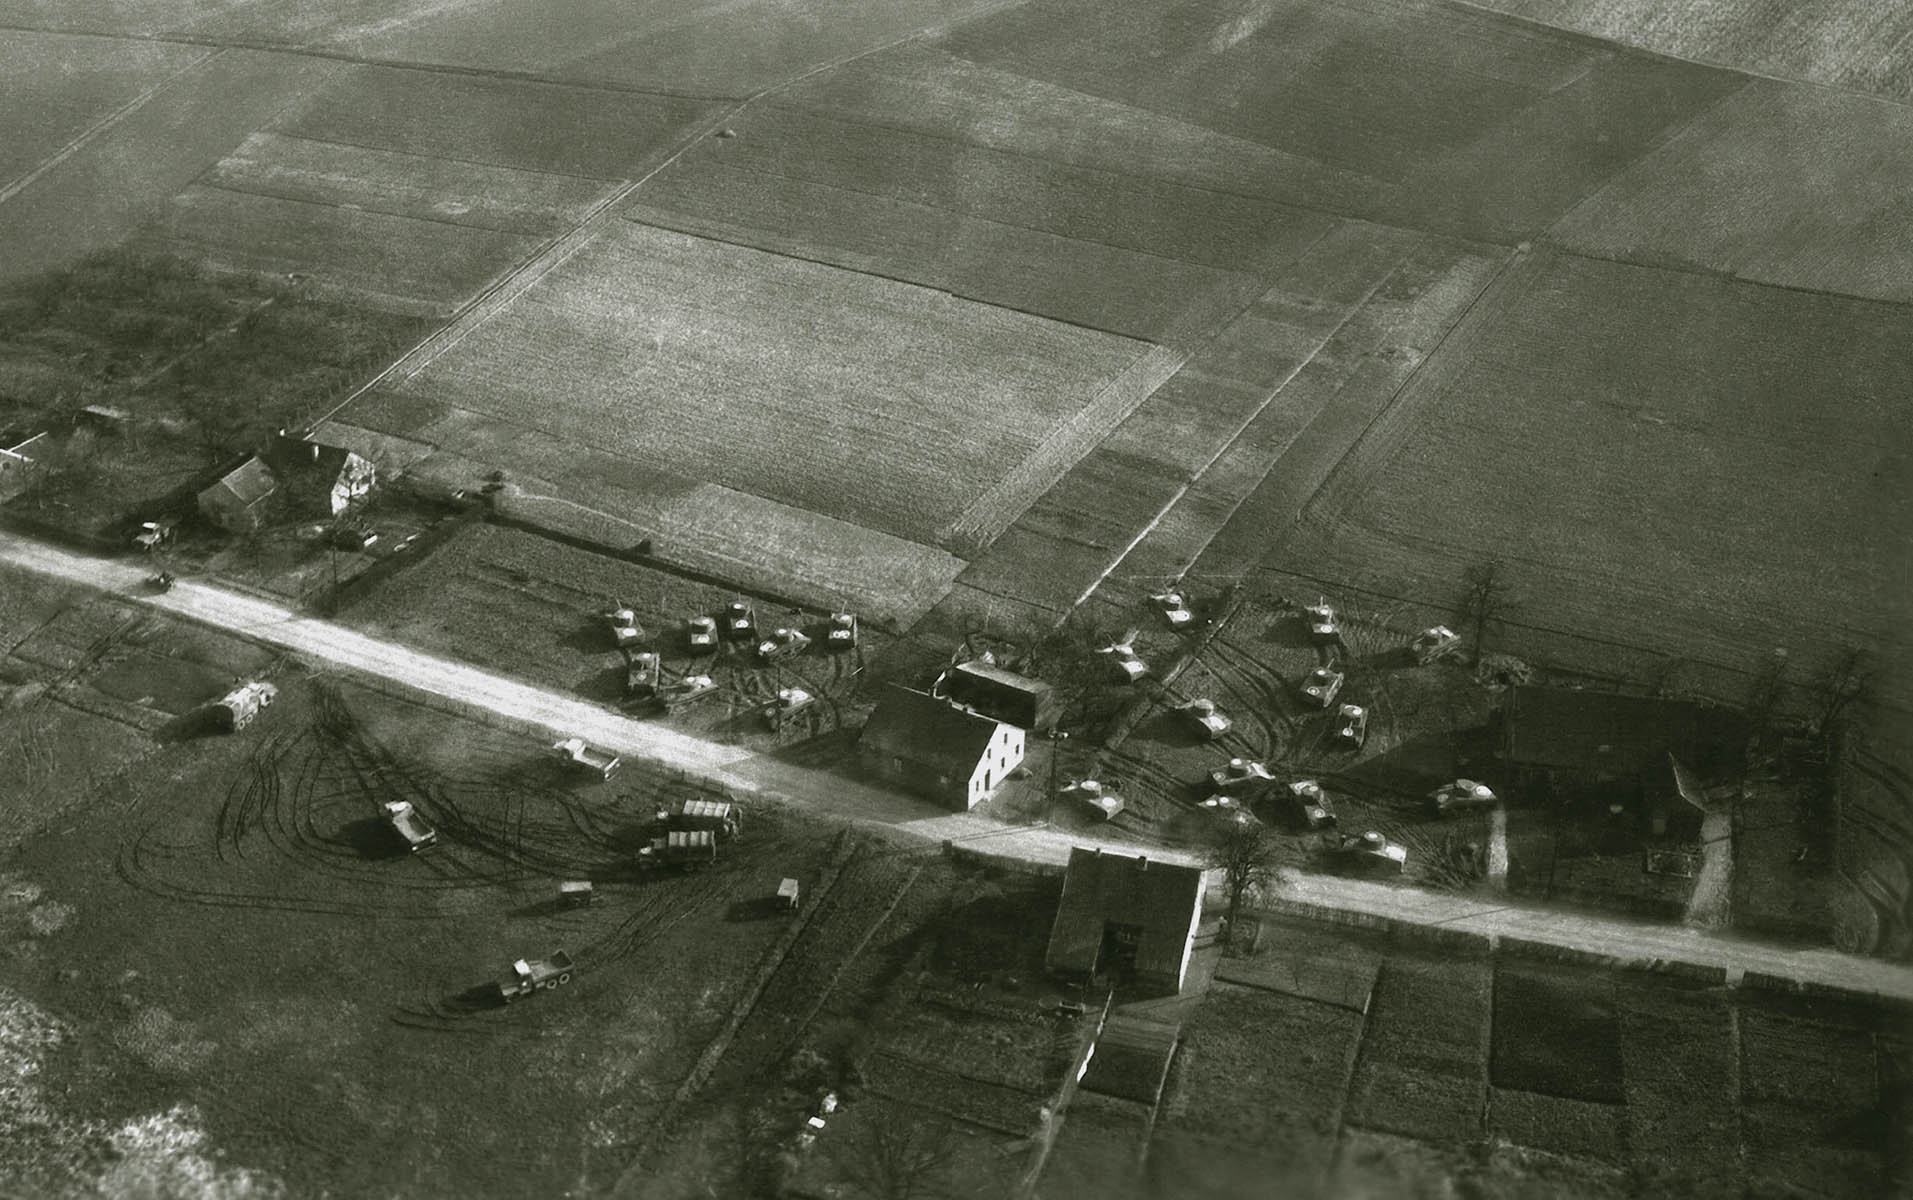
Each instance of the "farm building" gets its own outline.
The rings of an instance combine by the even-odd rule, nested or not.
[[[197,505],[200,512],[212,523],[229,533],[245,533],[258,529],[265,521],[269,499],[277,490],[277,479],[264,461],[254,455],[198,494]]]
[[[921,692],[890,685],[865,726],[859,742],[859,756],[867,771],[958,810],[968,810],[985,799],[1023,759],[1025,744],[1023,730]]]
[[[375,483],[376,470],[370,461],[351,450],[280,430],[275,436],[266,455],[288,495],[302,512],[327,516],[338,516],[367,496]]]
[[[1687,701],[1538,686],[1517,686],[1511,690],[1503,718],[1502,753],[1517,782],[1544,781],[1555,784],[1592,783],[1628,778],[1657,766],[1670,753],[1704,777],[1731,772],[1739,766],[1748,732],[1744,719],[1732,710]]]
[[[1066,873],[1062,897],[1046,953],[1046,967],[1054,973],[1084,977],[1106,977],[1153,991],[1176,993],[1183,987],[1201,914],[1206,881],[1202,870],[1079,847],[1072,850]]]
[[[41,468],[40,457],[50,446],[47,433],[41,432],[0,451],[0,502],[22,493],[31,482],[34,476]]]
[[[958,665],[943,674],[934,692],[969,707],[982,714],[1027,730],[1047,730],[1055,727],[1056,705],[1050,684],[1003,669],[989,661],[980,659]]]

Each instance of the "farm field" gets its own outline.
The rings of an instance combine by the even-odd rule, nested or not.
[[[68,265],[91,251],[110,248],[138,231],[174,196],[276,112],[319,87],[340,70],[339,64],[324,60],[233,49],[209,56],[168,78],[147,99],[87,141],[83,147],[0,198],[0,282],[17,280]],[[36,35],[8,35],[36,53]]]
[[[1809,6],[1776,6],[1763,0],[1597,0],[1481,0],[1475,6],[1657,52],[1783,78],[1800,79],[1902,100],[1913,99],[1913,60],[1908,59],[1913,15],[1903,8],[1861,0],[1834,0]]]
[[[1633,165],[1583,201],[1547,233],[1550,240],[1593,256],[1718,271],[1761,282],[1902,302],[1913,299],[1913,238],[1903,218],[1904,199],[1913,180],[1913,112],[1873,98],[1757,80],[1691,124],[1677,139]]]
[[[1052,460],[1074,461],[1110,421],[1120,420],[1161,377],[1161,357],[1142,343],[978,305],[924,289],[627,223],[613,228],[526,293],[480,337],[465,339],[399,387],[410,398],[447,403],[497,422],[588,440],[640,468],[696,478],[926,544],[988,538],[1048,485]],[[430,426],[394,432],[464,452]],[[907,462],[892,451],[898,443],[914,447]],[[991,438],[974,437],[976,422],[989,424]]]
[[[203,48],[72,36],[14,34],[0,40],[0,78],[5,80],[9,101],[6,116],[0,124],[0,193],[37,167],[78,143],[88,132],[177,73],[198,64],[209,52]]]
[[[823,863],[831,833],[766,809],[729,857],[699,876],[641,881],[626,863],[630,836],[671,781],[628,775],[609,788],[566,784],[531,745],[362,693],[319,690],[283,673],[281,699],[245,734],[171,742],[117,788],[96,790],[80,825],[48,829],[7,859],[5,984],[67,1023],[65,1044],[41,1056],[34,1070],[54,1127],[112,1128],[149,1112],[191,1110],[202,1130],[204,1156],[307,1195],[398,1189],[413,1195],[470,1195],[608,1185],[623,1168],[625,1150],[721,1025],[742,984],[783,928],[776,920],[737,920],[738,905],[773,891],[779,873],[807,877]],[[570,987],[508,1008],[484,997],[485,980],[562,946],[579,970]],[[393,794],[412,799],[441,832],[442,842],[411,858],[391,843],[373,801]],[[554,901],[557,878],[593,878],[601,894],[592,908],[561,910]],[[82,1143],[81,1172],[115,1167],[109,1147]],[[430,748],[400,760],[393,745]]]
[[[1101,20],[1089,0],[1018,8],[968,23],[938,40],[938,47],[959,59],[1144,109],[1307,161],[1279,198],[1424,229],[1510,242],[1544,228],[1591,185],[1646,151],[1741,83],[1726,72],[1639,55],[1455,6],[1272,4],[1246,11],[1223,0],[1146,6],[1124,22]],[[1348,175],[1366,178],[1364,187],[1349,188]]]
[[[1910,328],[1903,308],[1570,257],[1539,256],[1519,303],[1469,337],[1449,341],[1304,509],[1287,536],[1271,538],[1269,563],[1394,598],[1450,592],[1469,567],[1493,557],[1505,561],[1512,600],[1504,620],[1528,628],[1501,648],[1567,667],[1603,671],[1615,665],[1610,643],[1747,672],[1784,645],[1801,674],[1819,672],[1846,645],[1903,654],[1892,581],[1905,558],[1895,534],[1909,522],[1904,454],[1887,396],[1906,390],[1908,369],[1898,351]],[[1540,630],[1560,631],[1589,641],[1537,637]],[[1606,448],[1598,460],[1579,453],[1588,445]]]

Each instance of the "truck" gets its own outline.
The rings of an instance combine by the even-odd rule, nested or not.
[[[535,960],[520,959],[515,962],[511,976],[497,981],[496,986],[502,1002],[507,1004],[538,991],[553,990],[570,982],[574,963],[569,954],[559,948],[547,958]]]
[[[236,688],[209,706],[215,723],[229,732],[237,732],[248,727],[261,711],[272,704],[277,694],[276,686],[266,682],[249,682]]]
[[[409,851],[414,852],[436,843],[438,835],[435,829],[419,815],[411,802],[402,800],[383,802],[382,807],[385,820]]]
[[[694,871],[717,860],[717,835],[709,829],[694,830],[672,830],[653,837],[648,844],[638,849],[637,862],[639,867],[646,870],[672,865],[684,871]]]
[[[608,779],[616,770],[622,761],[616,754],[591,746],[581,738],[572,737],[557,741],[550,748],[551,755],[570,766],[582,771],[589,771],[601,779]]]
[[[731,840],[741,834],[742,814],[741,806],[729,801],[691,798],[680,800],[657,812],[656,823],[661,831],[682,830],[708,830],[716,833],[721,840]]]

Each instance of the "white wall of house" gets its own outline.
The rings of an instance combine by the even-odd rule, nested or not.
[[[1025,751],[1025,732],[1020,728],[999,722],[995,731],[972,773],[967,787],[967,804],[971,809],[988,797],[1023,759]]]

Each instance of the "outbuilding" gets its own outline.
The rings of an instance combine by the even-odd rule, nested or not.
[[[1073,848],[1046,955],[1046,967],[1054,973],[1085,979],[1105,978],[1148,991],[1176,994],[1183,988],[1202,912],[1206,881],[1202,869],[1104,852],[1099,848]]]
[[[868,772],[954,809],[965,812],[989,797],[1021,762],[1025,751],[1024,730],[925,693],[889,684],[859,739],[859,758]]]
[[[984,715],[1029,731],[1046,731],[1054,728],[1057,718],[1057,707],[1051,686],[1047,683],[1006,670],[987,660],[979,659],[959,664],[943,674],[935,691]]]
[[[308,514],[338,517],[369,495],[377,477],[373,463],[352,450],[281,430],[276,434],[266,456],[294,504]]]
[[[253,455],[197,495],[197,508],[210,522],[229,533],[242,534],[257,530],[265,523],[270,499],[277,490],[278,481],[263,459]]]

